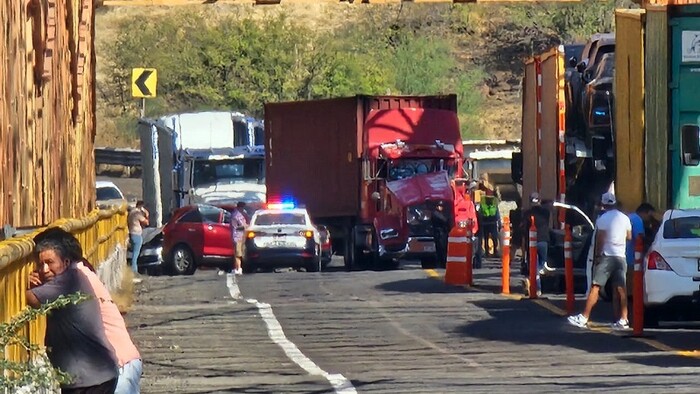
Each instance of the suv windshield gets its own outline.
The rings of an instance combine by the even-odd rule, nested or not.
[[[696,216],[691,216],[689,217],[681,217],[667,220],[664,225],[663,232],[663,237],[666,239],[695,239],[700,238],[700,217]]]
[[[101,187],[96,189],[96,200],[99,201],[119,199],[123,198],[119,191],[113,187]]]
[[[257,216],[254,222],[254,225],[305,225],[305,215],[301,214],[289,213],[265,213]]]
[[[231,183],[248,181],[253,180],[257,182],[264,182],[264,162],[262,158],[246,158],[244,159],[206,161],[196,161],[194,165],[194,171],[193,186],[197,187],[202,185],[211,184],[222,182],[227,182]]]

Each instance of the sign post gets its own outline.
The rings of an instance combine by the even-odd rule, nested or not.
[[[134,68],[132,71],[132,86],[131,84],[132,97],[137,98],[141,98],[142,103],[141,108],[141,118],[145,117],[146,98],[155,98],[157,95],[157,70],[154,68]]]

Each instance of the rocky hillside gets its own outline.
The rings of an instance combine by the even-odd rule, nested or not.
[[[520,126],[520,101],[519,92],[523,61],[528,57],[559,43],[580,41],[595,31],[610,31],[613,27],[613,1],[589,1],[572,4],[551,3],[527,5],[472,4],[460,5],[442,4],[366,5],[319,1],[312,4],[265,7],[210,4],[193,7],[187,11],[214,20],[224,15],[261,20],[281,14],[315,31],[332,32],[354,26],[360,29],[379,26],[389,31],[409,28],[419,36],[447,38],[457,65],[453,72],[459,73],[475,69],[483,70],[475,87],[481,99],[477,116],[467,118],[476,138],[518,138]],[[158,24],[160,20],[168,20],[173,12],[182,12],[182,8],[145,7],[103,7],[98,9],[96,21],[98,72],[98,124],[97,145],[121,146],[137,146],[135,138],[129,131],[136,116],[133,106],[125,105],[116,109],[114,96],[120,94],[114,90],[110,69],[114,63],[110,49],[125,22],[148,15],[150,23]],[[141,59],[141,66],[148,66],[148,59]],[[626,7],[630,5],[625,2],[616,5]]]

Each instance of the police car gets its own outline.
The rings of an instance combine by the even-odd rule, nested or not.
[[[321,270],[321,240],[319,231],[312,223],[308,213],[305,208],[296,207],[294,203],[284,202],[286,203],[269,203],[266,207],[255,212],[251,219],[250,226],[246,229],[242,270],[249,272],[253,272],[260,268],[269,269],[284,267],[305,268],[307,272],[317,272]]]

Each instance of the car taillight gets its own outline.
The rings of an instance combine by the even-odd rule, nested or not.
[[[654,251],[649,254],[647,264],[647,270],[656,270],[673,271],[670,266],[658,252]]]
[[[313,235],[313,231],[307,230],[303,231],[300,231],[299,233],[300,235],[305,237],[306,238],[312,238],[314,234]]]

